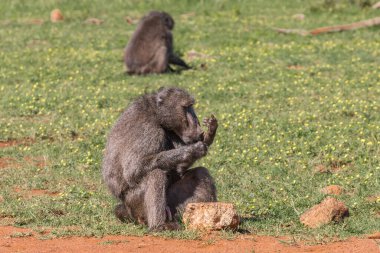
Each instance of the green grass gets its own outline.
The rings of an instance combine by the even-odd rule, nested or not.
[[[197,112],[200,119],[214,112],[220,123],[216,141],[207,156],[198,163],[209,168],[217,184],[219,200],[234,203],[245,218],[242,228],[256,234],[305,236],[315,238],[360,235],[380,230],[380,201],[366,201],[367,197],[380,195],[380,29],[374,28],[310,37],[277,34],[272,27],[312,29],[316,27],[357,21],[378,16],[380,12],[342,0],[332,7],[321,1],[252,1],[248,0],[234,1],[103,1],[1,0],[0,5],[0,140],[28,140],[26,145],[18,145],[0,149],[0,157],[15,159],[8,168],[0,169],[0,217],[14,217],[14,225],[34,228],[49,227],[55,236],[70,234],[84,235],[125,234],[142,235],[147,230],[140,226],[119,223],[112,213],[115,202],[101,181],[100,167],[106,135],[122,110],[137,96],[157,89],[161,86],[178,86],[189,90],[197,99]],[[210,57],[190,62],[196,69],[178,74],[142,76],[125,76],[122,59],[123,49],[135,27],[124,20],[125,16],[137,18],[152,9],[160,9],[171,13],[176,21],[174,34],[176,50],[187,59],[185,53],[193,49]],[[340,184],[347,193],[338,197],[350,208],[350,217],[340,224],[333,224],[314,230],[303,227],[299,221],[299,215],[325,197],[319,190],[329,184]],[[60,8],[65,16],[65,22],[52,24],[49,20],[49,12],[55,8]],[[46,189],[59,195],[26,197],[22,195],[33,189]],[[195,238],[196,234],[190,232],[164,233],[164,235],[186,238]],[[89,17],[104,19],[104,24],[97,26],[82,23]],[[24,157],[44,159],[48,162],[41,168]],[[303,22],[292,19],[295,13],[303,13],[307,16]],[[41,25],[34,25],[27,22],[34,18],[42,18],[45,22]],[[324,166],[331,173],[315,173],[317,166]],[[200,68],[200,64],[206,64],[207,70]]]

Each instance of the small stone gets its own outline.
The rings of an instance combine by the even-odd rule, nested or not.
[[[211,202],[207,203],[191,203],[186,206],[183,216],[183,220],[185,225],[187,229],[196,230],[204,230],[209,231],[227,229],[236,230],[239,224],[240,220],[238,215],[232,203]]]
[[[341,195],[343,192],[343,188],[341,186],[337,185],[329,185],[331,186],[327,186],[322,189],[321,192],[325,194],[336,195]]]
[[[51,12],[50,16],[51,22],[58,22],[63,20],[64,18],[61,11],[59,9],[55,9]]]
[[[331,197],[327,197],[327,198],[323,200],[320,204],[314,206],[305,212],[301,215],[300,220],[304,225],[313,228],[317,228],[321,226],[329,223],[333,221],[337,222],[343,220],[343,218],[349,215],[349,211],[344,203],[336,199]]]
[[[299,13],[294,15],[293,14],[292,18],[298,20],[302,21],[303,20],[305,19],[305,15],[301,13]]]
[[[1,194],[0,196],[0,202],[1,204],[4,200],[3,196]]]

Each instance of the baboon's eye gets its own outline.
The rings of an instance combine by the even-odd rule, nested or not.
[[[182,106],[183,111],[185,114],[185,116],[188,112],[189,114],[189,107],[187,106]]]
[[[188,113],[192,114],[193,109],[192,105],[185,105],[187,106],[183,106],[183,108],[186,113]]]

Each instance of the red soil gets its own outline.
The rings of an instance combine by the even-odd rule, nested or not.
[[[48,165],[48,163],[45,157],[25,157],[24,160],[25,162],[30,163],[37,167],[42,168]]]
[[[380,253],[379,245],[380,241],[373,239],[366,239],[352,238],[348,240],[339,242],[335,242],[322,245],[292,245],[281,242],[281,238],[265,236],[241,236],[235,240],[199,240],[195,241],[168,239],[150,236],[137,237],[133,236],[106,236],[102,238],[88,237],[73,237],[43,240],[38,239],[36,234],[29,229],[25,229],[8,226],[0,227],[0,252],[4,253],[13,252],[73,252],[78,253],[91,252],[138,252],[157,253],[162,252],[166,253],[175,252],[187,253],[194,252],[260,252],[283,252],[287,253],[308,252],[335,253],[353,252]]]
[[[3,148],[12,146],[17,145],[17,142],[15,141],[0,141],[0,148]]]
[[[19,145],[28,145],[33,143],[33,140],[29,138],[23,138],[25,139],[12,140],[4,141],[0,141],[0,148],[5,148],[14,146]]]
[[[12,167],[13,168],[18,168],[22,167],[22,162],[19,162],[14,159],[15,158],[9,157],[1,157],[0,160],[0,169],[8,168]],[[48,164],[47,160],[43,157],[24,157],[24,162],[27,163],[31,164],[40,168],[42,168],[48,165]]]
[[[301,70],[305,69],[305,67],[298,65],[291,65],[287,66],[288,69],[293,70]]]
[[[36,189],[25,191],[19,188],[15,188],[14,191],[18,193],[22,193],[22,196],[23,194],[25,198],[31,198],[37,196],[41,196],[45,195],[52,196],[58,196],[59,194],[59,192],[51,192],[47,190],[41,189]]]
[[[13,158],[7,157],[1,157],[0,160],[0,169],[6,168],[12,166],[10,165],[15,165],[15,160]]]

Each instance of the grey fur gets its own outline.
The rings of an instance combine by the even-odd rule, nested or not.
[[[122,202],[115,207],[115,215],[123,221],[128,220],[148,225],[150,229],[178,229],[178,224],[168,222],[171,214],[167,214],[168,206],[173,215],[178,211],[182,211],[185,205],[190,202],[216,201],[216,191],[213,179],[205,168],[189,169],[195,161],[206,155],[208,147],[216,134],[217,124],[215,117],[204,121],[208,127],[208,133],[203,133],[192,106],[195,101],[186,91],[178,88],[163,88],[154,93],[145,95],[132,103],[124,112],[113,127],[108,136],[103,162],[102,171],[104,180],[112,194]]]
[[[174,20],[167,12],[152,11],[141,19],[136,30],[132,36],[125,50],[124,60],[129,74],[137,74],[162,73],[171,70],[169,64],[173,64],[181,66],[187,69],[190,68],[183,60],[174,54],[173,49],[173,37],[171,31],[174,27]]]

